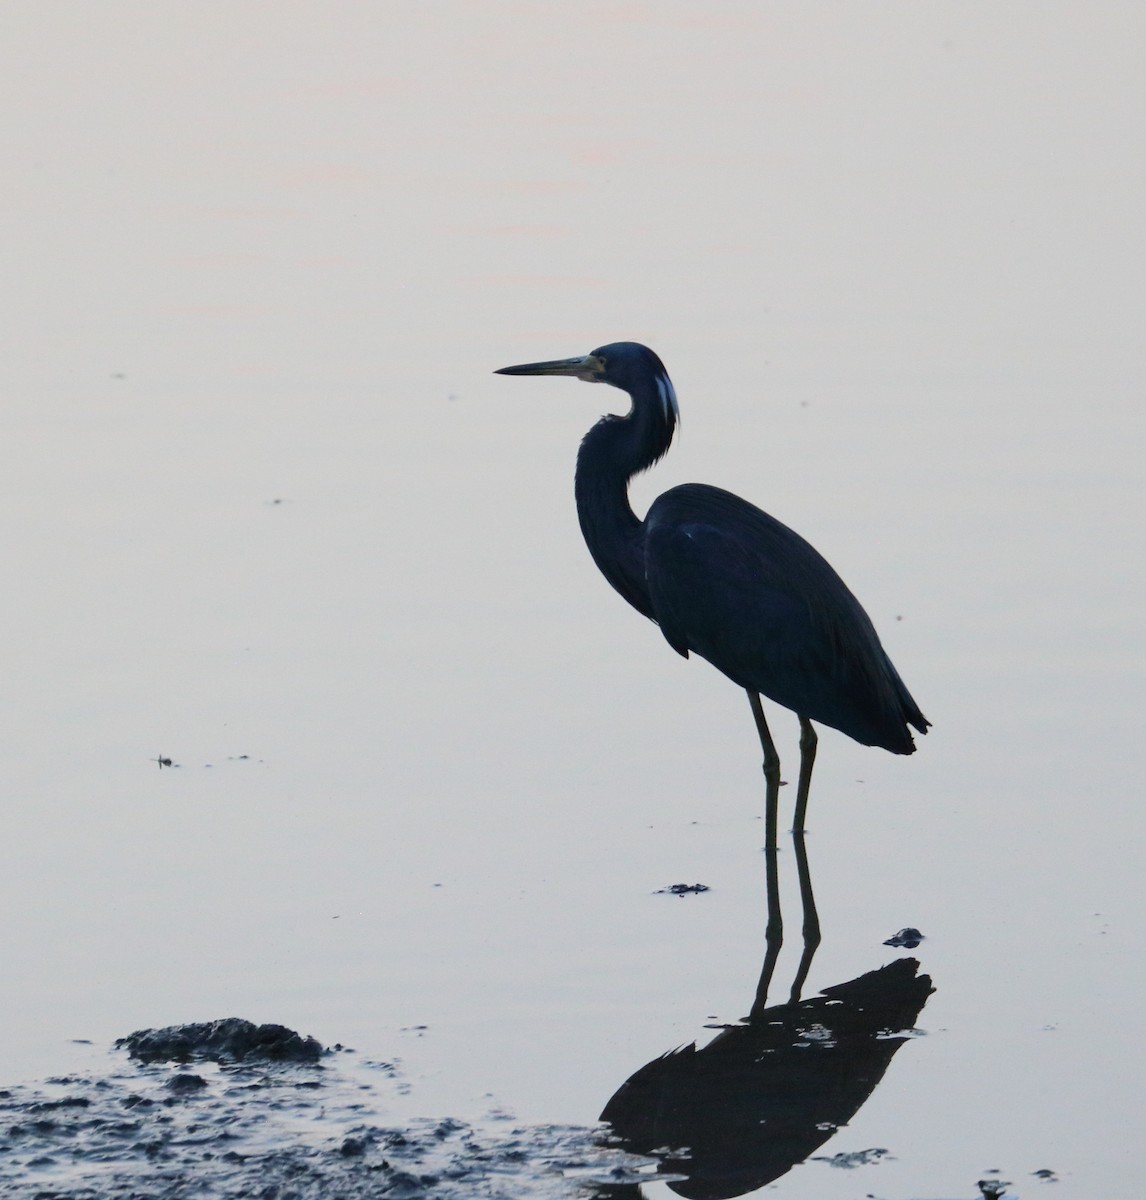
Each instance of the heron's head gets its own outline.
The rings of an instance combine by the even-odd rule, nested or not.
[[[574,358],[517,365],[499,369],[496,373],[511,375],[553,375],[572,376],[587,382],[610,384],[634,396],[650,394],[659,398],[666,421],[675,422],[679,415],[675,393],[670,379],[659,357],[649,347],[633,342],[616,342],[599,347],[586,355]]]

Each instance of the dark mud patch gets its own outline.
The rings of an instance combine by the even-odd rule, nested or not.
[[[136,1054],[129,1062],[117,1054],[108,1073],[69,1076],[0,1090],[0,1196],[6,1200],[176,1200],[223,1197],[268,1200],[358,1200],[420,1198],[444,1200],[479,1197],[549,1198],[636,1193],[635,1184],[653,1174],[653,1162],[604,1143],[600,1128],[519,1125],[499,1113],[473,1123],[449,1118],[410,1118],[400,1068],[394,1063],[363,1063],[347,1053],[289,1060],[254,1053],[268,1043],[257,1027],[245,1022],[217,1022],[136,1033],[116,1044]],[[296,1035],[270,1041],[271,1046],[313,1043]]]
[[[224,1063],[237,1063],[246,1061],[316,1063],[327,1051],[314,1037],[304,1037],[282,1025],[272,1024],[258,1025],[235,1017],[210,1022],[140,1030],[116,1041],[116,1047],[127,1050],[130,1056],[146,1063],[171,1061],[185,1063],[196,1059]]]

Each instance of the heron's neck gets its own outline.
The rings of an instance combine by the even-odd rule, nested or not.
[[[671,427],[659,434],[649,425],[656,415],[641,411],[635,397],[634,410],[627,417],[607,416],[592,427],[583,439],[578,456],[575,483],[577,509],[582,531],[594,561],[612,586],[641,613],[652,618],[644,567],[643,523],[634,513],[628,499],[629,479],[652,464],[665,452],[672,435]]]

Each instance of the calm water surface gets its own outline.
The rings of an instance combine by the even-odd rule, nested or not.
[[[637,1067],[748,1013],[763,955],[762,779],[745,697],[703,662],[684,663],[598,576],[580,540],[570,488],[577,439],[614,396],[563,380],[502,380],[492,369],[631,337],[655,346],[674,377],[684,417],[678,446],[634,491],[638,507],[678,481],[717,482],[759,503],[814,542],[857,592],[935,729],[908,760],[822,735],[808,843],[824,936],[806,996],[913,953],[937,988],[872,1097],[819,1154],[888,1150],[868,1166],[799,1165],[772,1187],[782,1197],[970,1198],[991,1169],[1023,1198],[1137,1195],[1138,1007],[1143,988],[1141,519],[1143,15],[1120,5],[474,5],[436,4],[108,5],[9,5],[3,44],[7,317],[0,446],[7,801],[0,822],[2,1074],[12,1082],[102,1063],[110,1040],[137,1027],[234,1015],[283,1023],[405,1063],[411,1113],[590,1123]],[[790,935],[799,929],[793,854],[781,858]],[[772,714],[787,771],[796,763],[796,720]],[[927,935],[910,953],[882,943],[907,924]],[[800,954],[789,944],[778,969],[780,1000]],[[680,881],[712,889],[680,900],[655,891]]]

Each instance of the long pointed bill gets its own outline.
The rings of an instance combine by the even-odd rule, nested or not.
[[[604,362],[599,358],[591,354],[574,358],[509,366],[499,369],[495,373],[510,375],[536,376],[545,375],[571,376],[587,381],[596,381],[604,367]]]

